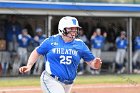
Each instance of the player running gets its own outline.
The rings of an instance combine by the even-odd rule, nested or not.
[[[95,69],[99,69],[100,68],[102,63],[100,58],[95,58],[90,51],[83,41],[79,39],[76,39],[79,33],[79,28],[80,28],[77,20],[75,17],[65,16],[67,17],[63,17],[59,22],[58,28],[59,34],[51,36],[43,41],[43,42],[40,46],[35,49],[34,49],[29,58],[28,61],[27,65],[19,68],[19,70],[21,73],[25,73],[31,70],[31,69],[33,65],[36,61],[40,55],[43,55],[46,61],[45,64],[45,71],[42,72],[41,79],[41,85],[43,93],[70,93],[70,91],[74,81],[77,74],[77,69],[81,58],[83,58],[85,62],[93,68]]]

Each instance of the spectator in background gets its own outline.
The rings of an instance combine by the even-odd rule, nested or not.
[[[13,66],[13,73],[14,75],[18,75],[18,68],[21,66],[26,64],[27,63],[27,59],[28,55],[27,48],[29,45],[31,41],[31,37],[28,33],[27,29],[22,29],[22,34],[19,34],[18,37],[18,45],[19,43],[18,49],[18,53],[19,59],[18,63],[14,63]]]
[[[111,24],[108,24],[107,37],[107,41],[111,43],[114,43],[116,38],[117,30],[117,28],[115,24],[113,23],[109,23]]]
[[[46,37],[43,33],[42,29],[41,28],[37,28],[36,31],[36,35],[34,36],[33,45],[35,47],[39,46],[45,39]]]
[[[124,73],[125,69],[124,65],[124,61],[126,52],[126,50],[128,43],[126,36],[126,32],[125,31],[121,31],[121,32],[120,36],[116,38],[116,46],[117,50],[116,55],[116,62],[118,69],[117,73],[119,74]]]
[[[28,31],[28,34],[32,37],[34,37],[34,32],[31,24],[28,22],[30,20],[26,20],[24,23],[24,29],[25,27]]]
[[[101,33],[101,29],[99,28],[97,28],[95,32],[93,34],[91,38],[91,43],[92,47],[91,48],[92,52],[95,56],[96,57],[100,57],[101,55],[101,51],[103,46],[105,42],[105,38],[107,37],[107,33],[105,32],[104,32],[102,37]],[[91,73],[92,74],[100,74],[100,71],[98,70],[93,70],[92,68]]]
[[[46,38],[46,37],[43,33],[42,28],[38,27],[36,30],[36,34],[33,41],[33,46],[36,47],[40,45]],[[33,72],[34,75],[40,75],[42,73],[43,69],[44,59],[43,61],[42,55],[37,61],[35,64]]]
[[[84,33],[84,31],[81,27],[80,29],[79,33],[80,31],[79,37],[88,47],[89,45],[89,41]],[[84,67],[84,63],[85,63],[83,59],[81,59],[80,62],[79,66],[79,70],[81,70],[76,74],[80,75],[84,74],[85,70]]]
[[[38,27],[35,31],[35,35],[31,42],[31,43],[28,48],[28,52],[30,52],[34,50],[34,48],[35,48],[40,45],[43,40],[45,40],[46,36],[46,35],[43,34],[42,28]]]
[[[140,54],[140,36],[137,36],[134,41],[134,48],[135,50],[133,58],[133,72],[136,73],[140,73],[140,70],[138,70],[138,66],[139,67],[137,63],[138,57]]]
[[[2,76],[6,76],[8,72],[9,66],[11,60],[10,59],[10,53],[8,52],[1,52],[1,56],[0,54],[1,58],[1,60],[0,60],[2,68]]]
[[[20,24],[19,23],[16,19],[16,16],[14,15],[10,17],[10,21],[9,19],[8,21],[5,25],[6,37],[7,41],[7,45],[8,51],[13,52],[13,51],[17,51],[17,45],[18,47],[17,39],[19,34],[21,34],[21,29],[22,29]]]

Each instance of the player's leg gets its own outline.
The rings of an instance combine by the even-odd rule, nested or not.
[[[123,66],[124,62],[126,51],[127,50],[123,49],[121,50],[120,61],[121,66],[122,64],[121,71],[119,72],[124,73],[125,69],[125,68],[124,64]]]
[[[5,58],[6,68],[5,67],[6,75],[8,73],[10,61],[11,60],[10,57],[10,53],[8,52],[4,52],[4,56],[7,58]]]
[[[101,55],[101,49],[97,49],[96,53],[96,57],[100,57]],[[95,74],[98,74],[96,75],[100,74],[100,70],[95,70]]]
[[[2,65],[2,73],[5,77],[7,75],[8,67],[9,67],[9,63],[7,59],[11,57],[7,55],[9,53],[7,52],[2,52],[2,61],[1,59]]]
[[[73,84],[69,84],[69,85],[62,84],[64,88],[65,92],[66,93],[70,93],[71,91],[71,87],[72,89]]]
[[[23,63],[22,64],[26,65],[27,64],[28,54],[27,48],[23,48],[22,50],[23,50],[21,57],[22,55],[22,61]],[[31,72],[32,71],[30,71],[26,73],[28,74],[29,76]],[[32,69],[31,68],[31,70],[32,70]]]
[[[39,62],[38,63],[39,58],[36,63],[33,65],[35,65],[33,69],[33,75],[37,75],[37,73]]]
[[[116,63],[119,64],[120,58],[120,51],[121,50],[117,49],[116,56]]]
[[[18,72],[18,70],[21,64],[20,60],[19,60],[18,56],[14,58],[12,66],[12,71],[11,75],[18,75],[19,70]]]
[[[121,52],[120,59],[120,63],[123,64],[125,57],[125,53],[126,53],[125,49],[122,49]]]
[[[41,76],[40,80],[41,84],[41,86],[43,93],[65,93],[64,89],[61,83],[56,80],[50,76],[44,71]]]
[[[39,62],[40,64],[38,66],[38,72],[37,72],[39,76],[43,70],[44,63],[45,59],[44,61],[43,57],[40,57],[40,61]]]
[[[40,75],[43,69],[41,68],[43,68],[44,60],[42,56],[37,60],[37,63],[36,61],[35,66],[33,72],[34,75]]]
[[[14,65],[13,72],[16,76],[17,74],[18,76],[19,72],[18,70],[20,66],[23,66],[22,54],[24,51],[22,48],[18,47],[17,54],[17,60],[16,58],[14,63],[13,67]]]
[[[139,51],[135,51],[133,58],[133,71],[134,73],[138,73],[139,72],[137,64],[137,61],[140,51],[138,50]]]
[[[10,51],[10,53],[13,49],[13,43],[9,41],[8,44],[8,51]]]
[[[122,67],[122,65],[120,61],[121,51],[120,49],[117,49],[116,58],[117,71],[118,74],[120,74],[120,71]]]
[[[139,55],[139,52],[137,51],[135,51],[133,58],[133,64],[136,66],[137,59]]]
[[[2,74],[2,63],[1,65],[2,59],[2,52],[0,52],[0,77]]]
[[[82,58],[80,61],[79,68],[79,72],[76,74],[80,75],[83,75],[84,73],[84,60]]]
[[[94,56],[97,57],[97,55],[98,49],[92,48],[92,50],[91,50]],[[91,68],[90,67],[90,71],[93,76],[95,73],[95,69]]]

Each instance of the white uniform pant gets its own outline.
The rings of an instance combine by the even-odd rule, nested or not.
[[[0,59],[2,68],[3,75],[6,75],[7,74],[10,62],[11,58],[10,60],[10,53],[8,52],[1,52],[0,56],[1,58],[0,57],[1,61]]]
[[[24,64],[24,65],[27,64],[27,56],[28,58],[27,48],[25,48],[19,47],[18,50],[18,58],[15,59],[13,65],[12,74],[14,75],[18,75],[19,74],[19,70],[18,70],[20,66]],[[30,73],[29,71],[28,74]]]
[[[37,61],[35,64],[35,66],[33,72],[34,75],[40,75],[42,72],[44,63],[44,59],[42,55]]]
[[[95,57],[101,57],[101,49],[92,48],[92,52]],[[101,71],[99,70],[93,70],[96,71],[97,73]]]
[[[140,54],[140,49],[138,50],[136,50],[133,57],[133,62],[135,65]]]
[[[27,60],[28,56],[27,48],[25,48],[19,47],[18,49],[18,53],[21,64],[27,64]]]
[[[18,44],[16,39],[16,35],[14,35],[12,36],[13,40],[8,42],[8,49],[10,52],[14,50],[17,51]]]
[[[58,81],[52,77],[44,71],[43,70],[41,77],[40,78],[41,86],[43,93],[70,93],[71,89],[73,84],[65,85],[65,84]]]
[[[100,57],[101,55],[101,49],[98,49],[92,48],[92,53],[93,53],[95,57]]]
[[[121,64],[125,63],[124,62],[125,55],[126,51],[125,49],[117,49],[116,58],[116,63]]]

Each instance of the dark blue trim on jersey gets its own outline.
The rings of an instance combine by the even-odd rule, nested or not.
[[[130,4],[127,5],[123,4],[125,5],[121,5],[117,4],[119,5],[112,4],[112,5],[107,3],[105,4],[98,4],[98,5],[93,3],[92,5],[90,4],[85,4],[87,3],[81,4],[73,3],[69,4],[61,3],[60,4],[56,3],[57,4],[53,3],[55,4],[51,3],[27,3],[21,2],[23,3],[19,2],[21,3],[17,2],[19,3],[15,2],[0,2],[0,8],[10,8],[8,9],[15,8],[30,9],[44,9],[59,10],[80,10],[85,11],[83,10],[88,11],[88,10],[97,11],[121,11],[136,12],[140,12],[140,6],[132,4],[128,5]]]

